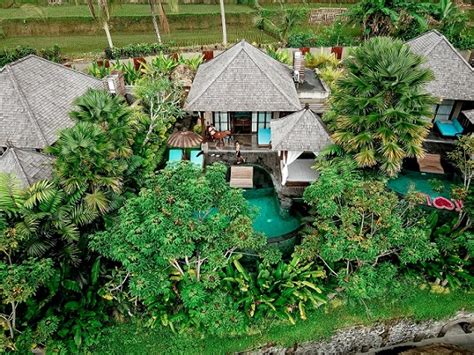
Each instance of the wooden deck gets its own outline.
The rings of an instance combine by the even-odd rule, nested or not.
[[[238,141],[240,145],[241,153],[259,153],[272,152],[271,148],[267,146],[259,146],[257,142],[257,136],[256,132],[251,134],[239,134],[233,135],[222,144],[218,144],[215,142],[208,142],[208,149],[210,153],[219,154],[219,152],[226,152],[231,151],[235,152],[235,142]]]

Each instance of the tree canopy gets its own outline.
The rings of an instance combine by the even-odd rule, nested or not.
[[[375,297],[370,292],[370,287],[382,282],[384,277],[388,285],[396,274],[396,265],[414,263],[430,259],[436,255],[436,250],[429,241],[430,229],[426,225],[423,214],[417,207],[417,200],[399,200],[395,193],[387,191],[385,181],[364,177],[355,167],[354,162],[347,158],[321,164],[320,178],[305,190],[304,199],[312,209],[312,227],[298,248],[299,253],[305,257],[321,259],[338,279],[341,285],[361,298]],[[381,286],[378,291],[384,291]]]

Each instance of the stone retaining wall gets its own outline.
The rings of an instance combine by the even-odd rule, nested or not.
[[[420,322],[405,319],[397,321],[382,323],[376,323],[371,326],[359,326],[341,330],[328,340],[303,343],[290,348],[275,347],[252,351],[244,353],[250,355],[259,355],[270,354],[274,355],[293,354],[311,354],[330,355],[366,353],[372,350],[389,347],[410,342],[419,342],[425,339],[432,339],[437,338],[436,341],[447,343],[451,343],[455,336],[445,334],[452,334],[451,330],[456,328],[457,334],[465,335],[474,322],[474,313],[470,312],[460,312],[449,319],[435,321],[431,320]]]

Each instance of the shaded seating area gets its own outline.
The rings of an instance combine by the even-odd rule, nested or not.
[[[426,154],[423,158],[419,158],[417,159],[419,166],[420,173],[421,172],[425,173],[440,174],[444,174],[444,169],[441,164],[441,156],[438,154]]]
[[[271,129],[269,128],[259,128],[258,131],[257,139],[258,143],[258,146],[270,146],[271,142]]]
[[[231,166],[230,181],[230,186],[234,188],[253,188],[253,166]]]
[[[439,120],[435,120],[435,125],[443,137],[457,137],[457,136],[462,134],[464,130],[463,126],[462,126],[457,118],[447,121]]]

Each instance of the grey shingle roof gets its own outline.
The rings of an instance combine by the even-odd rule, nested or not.
[[[442,99],[465,100],[469,101],[474,100],[474,70],[446,38],[436,30],[432,30],[407,42],[413,52],[426,57],[427,61],[424,65],[434,71],[435,79],[427,85],[426,89],[433,95]]]
[[[279,151],[304,151],[319,152],[328,145],[332,143],[331,139],[324,125],[318,115],[313,112],[309,109],[304,109],[279,119],[275,119],[271,121],[271,136],[272,150]]]
[[[470,110],[466,110],[462,111],[462,112],[470,122],[472,124],[474,124],[474,109]]]
[[[43,148],[54,143],[57,139],[57,132],[64,128],[71,127],[73,123],[68,114],[71,109],[74,99],[83,94],[89,88],[103,88],[101,81],[88,75],[36,56],[30,55],[0,69],[0,146],[6,147],[10,145],[21,148]]]
[[[21,182],[24,187],[28,186],[40,180],[51,178],[53,158],[44,154],[36,152],[35,150],[27,149],[21,149],[10,147],[0,158],[0,172],[15,175]]]
[[[300,109],[297,92],[292,77],[290,68],[272,58],[257,48],[244,41],[236,44],[209,62],[202,64],[199,68],[195,77],[184,108],[189,111],[295,111]]]

